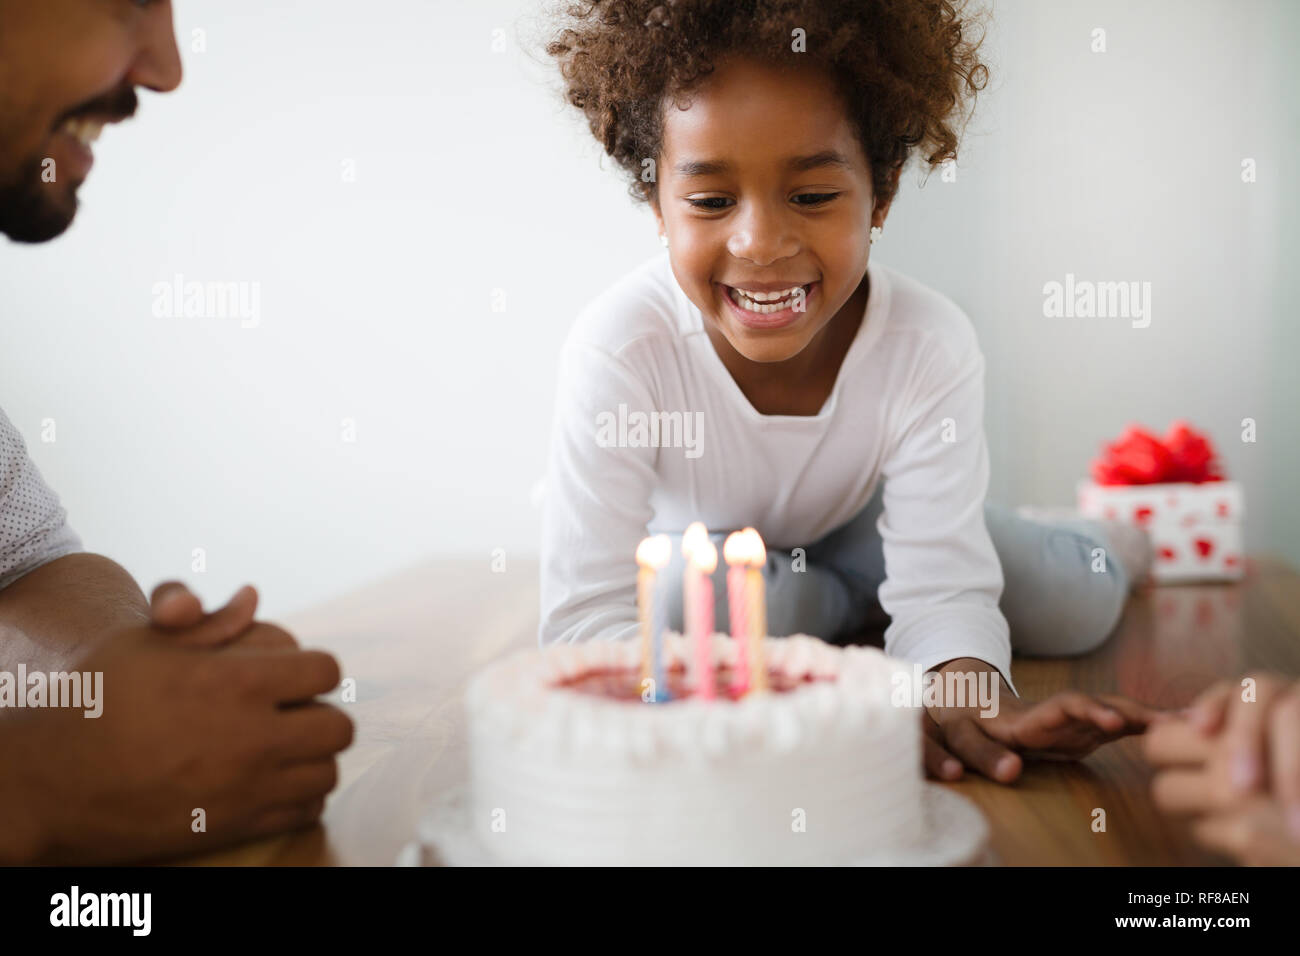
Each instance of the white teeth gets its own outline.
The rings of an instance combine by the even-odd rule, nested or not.
[[[752,292],[745,290],[735,290],[750,300],[759,303],[781,301],[796,293],[800,286],[795,286],[788,289],[775,292]]]
[[[66,121],[61,127],[61,131],[70,134],[80,142],[83,146],[88,147],[98,140],[103,128],[103,123],[90,119],[78,119],[74,118]]]
[[[734,302],[745,310],[764,315],[777,313],[792,307],[803,287],[796,286],[782,292],[768,294],[764,293],[742,293],[738,290],[729,287],[729,294]],[[759,301],[749,296],[763,296],[764,301]],[[769,296],[776,296],[780,298],[773,300]]]

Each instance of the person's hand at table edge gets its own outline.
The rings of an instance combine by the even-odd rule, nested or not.
[[[1020,776],[1026,758],[1080,759],[1101,745],[1127,735],[1142,733],[1161,713],[1119,695],[1091,695],[1076,691],[1063,691],[1036,703],[1016,698],[996,667],[978,658],[957,658],[931,669],[944,687],[948,674],[961,676],[987,674],[986,680],[997,688],[996,705],[988,708],[962,701],[944,701],[937,705],[926,704],[922,720],[924,731],[924,765],[928,776],[947,781],[959,779],[967,767],[999,783],[1010,784]]]
[[[80,665],[89,673],[102,675],[92,710],[67,707],[25,712],[23,717],[0,721],[0,804],[6,824],[0,828],[0,864],[87,864],[132,862],[208,852],[247,840],[315,824],[338,777],[336,755],[352,743],[353,722],[339,707],[315,699],[339,685],[340,664],[328,653],[270,646],[186,647],[150,625],[141,625],[99,645]]]

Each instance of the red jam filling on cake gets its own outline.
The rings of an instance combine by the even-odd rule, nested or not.
[[[604,669],[589,672],[557,682],[553,686],[595,696],[618,700],[642,702],[641,674],[639,670],[627,669]],[[689,699],[695,697],[695,686],[685,666],[679,664],[667,670],[665,675],[671,700]],[[795,678],[779,671],[768,670],[768,690],[777,693],[788,693],[801,686],[820,680],[831,680],[810,674]],[[734,670],[723,664],[715,669],[715,685],[718,699],[736,700],[745,695],[743,691],[733,686]]]

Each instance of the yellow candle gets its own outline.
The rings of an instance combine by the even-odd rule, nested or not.
[[[695,655],[695,678],[696,694],[703,699],[713,699],[716,695],[715,681],[712,658],[712,638],[714,627],[714,589],[711,575],[717,567],[717,549],[711,542],[706,539],[693,550],[689,560],[695,589],[692,616],[686,628],[687,632],[693,636]]]
[[[652,677],[652,633],[651,626],[653,591],[656,571],[648,567],[643,566],[638,569],[637,590],[638,622],[640,631],[641,649],[641,677],[643,681]]]

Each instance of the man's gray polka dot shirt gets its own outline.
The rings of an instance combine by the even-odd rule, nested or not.
[[[28,455],[23,438],[0,409],[0,590],[23,575],[55,558],[82,550],[82,542],[66,522],[66,513],[57,496],[46,484]]]

